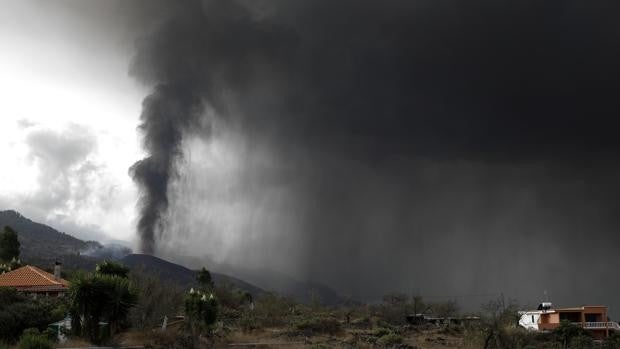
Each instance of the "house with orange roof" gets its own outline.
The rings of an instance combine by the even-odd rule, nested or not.
[[[34,266],[27,265],[6,273],[0,275],[0,287],[5,287],[14,288],[21,292],[36,295],[42,295],[54,297],[58,297],[64,295],[68,290],[69,286],[69,282],[61,278],[60,273],[60,263],[56,263],[54,270],[54,275]]]
[[[577,326],[581,327],[588,332],[596,339],[602,339],[608,337],[612,331],[620,331],[620,325],[616,322],[609,319],[607,306],[599,305],[587,305],[578,307],[562,308],[552,308],[552,304],[548,302],[544,302],[539,305],[537,310],[523,311],[519,312],[520,317],[519,321],[519,325],[527,329],[538,331],[551,331],[559,327],[562,321],[567,321]]]

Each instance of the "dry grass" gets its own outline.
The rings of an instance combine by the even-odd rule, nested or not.
[[[358,348],[362,349],[379,348],[366,340],[373,331],[347,328],[335,335],[289,336],[289,327],[273,327],[246,332],[240,330],[231,332],[225,339],[218,339],[210,348],[272,348],[276,349],[289,348],[295,349],[322,348]],[[464,345],[462,336],[444,331],[437,328],[428,328],[424,329],[411,329],[402,331],[403,343],[417,349],[474,349]],[[163,347],[175,342],[177,335],[177,331],[166,331],[166,332],[146,330],[147,331],[130,331],[122,333],[114,338],[114,344],[121,346],[149,346],[154,348]],[[73,339],[57,347],[61,348],[82,347],[91,346],[88,342],[77,339]],[[207,348],[206,342],[203,347]]]
[[[229,344],[246,344],[244,345],[239,345],[238,348],[248,348],[250,344],[261,344],[253,347],[262,348],[312,348],[321,345],[327,348],[378,348],[376,346],[363,340],[364,336],[368,337],[368,331],[351,329],[347,329],[341,333],[334,336],[320,335],[305,337],[288,337],[283,335],[287,329],[279,328],[272,328],[263,330],[249,332],[242,332],[240,331],[231,333],[226,342],[218,343],[217,348],[235,348]],[[403,344],[407,344],[414,348],[421,349],[454,349],[465,348],[461,336],[443,333],[438,329],[428,329],[420,331],[411,331],[403,334],[404,339]]]

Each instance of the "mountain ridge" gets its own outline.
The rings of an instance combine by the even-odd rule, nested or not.
[[[18,232],[18,238],[21,244],[21,258],[23,262],[43,266],[51,267],[55,261],[60,261],[68,269],[92,270],[97,263],[105,259],[121,261],[131,267],[140,265],[150,272],[156,273],[163,279],[171,280],[183,287],[195,285],[195,275],[196,271],[185,266],[187,262],[177,263],[183,256],[174,257],[174,262],[159,257],[141,254],[133,254],[130,249],[123,250],[121,246],[113,246],[107,247],[95,241],[84,241],[47,225],[33,221],[14,210],[0,211],[0,230],[7,224]],[[339,294],[328,286],[318,283],[305,281],[299,281],[287,275],[265,270],[224,266],[219,267],[212,265],[208,265],[214,280],[218,284],[228,283],[248,291],[253,294],[258,294],[273,291],[292,298],[303,303],[309,303],[316,295],[324,304],[333,305],[341,304],[344,300]],[[196,267],[199,263],[188,263]]]

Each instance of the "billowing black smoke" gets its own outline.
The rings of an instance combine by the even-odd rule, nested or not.
[[[193,197],[186,218],[199,222],[184,228],[197,253],[204,253],[221,230],[249,237],[233,241],[238,248],[232,256],[247,258],[247,265],[296,266],[295,275],[324,281],[358,298],[375,298],[388,290],[421,291],[439,295],[478,294],[502,290],[535,302],[545,289],[574,302],[608,302],[613,288],[592,290],[588,285],[608,282],[610,260],[618,251],[620,155],[618,87],[620,79],[620,23],[614,15],[620,8],[620,1],[585,2],[574,1],[486,0],[448,2],[433,0],[379,1],[314,0],[310,1],[218,0],[170,2],[172,9],[154,32],[139,41],[131,75],[156,90],[147,100],[142,117],[146,148],[151,156],[134,166],[134,176],[143,189],[140,228],[146,252],[152,251],[162,225],[185,139],[209,134],[204,125],[222,123],[243,142],[244,162],[233,179],[224,178],[221,192],[210,191],[213,167],[204,169],[186,192]],[[208,214],[219,202],[224,209],[242,207],[234,217],[237,232],[227,224],[216,225]],[[586,278],[574,286],[574,274]]]
[[[140,239],[142,252],[152,254],[155,249],[155,243],[164,228],[164,219],[168,205],[168,190],[170,182],[178,174],[176,168],[183,155],[181,147],[184,136],[193,130],[201,128],[201,118],[204,114],[202,100],[192,89],[182,85],[168,84],[160,84],[155,87],[153,92],[144,100],[140,129],[144,136],[143,146],[150,156],[136,162],[131,168],[130,172],[134,180],[139,186],[141,191],[139,205],[140,215],[137,227]]]
[[[226,115],[226,103],[228,94],[238,94],[253,78],[255,59],[277,65],[278,60],[284,61],[285,57],[277,57],[279,52],[273,44],[265,44],[271,41],[289,43],[274,36],[282,34],[266,24],[251,19],[251,13],[235,2],[210,2],[203,4],[198,1],[184,3],[187,7],[177,8],[177,15],[159,28],[150,38],[138,42],[138,52],[134,58],[130,73],[145,84],[155,86],[153,92],[144,100],[140,129],[144,136],[143,144],[150,156],[135,163],[129,171],[141,190],[138,230],[142,252],[154,253],[156,240],[164,233],[166,212],[168,207],[168,192],[171,181],[178,175],[177,166],[183,157],[182,142],[190,135],[205,136],[209,134],[208,120],[205,110],[206,105],[220,116]],[[231,27],[238,27],[232,31],[227,31]]]

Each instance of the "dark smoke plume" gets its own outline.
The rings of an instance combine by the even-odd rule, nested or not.
[[[577,1],[483,0],[446,2],[435,0],[353,1],[223,0],[173,2],[157,29],[139,42],[130,73],[148,86],[159,86],[146,102],[142,120],[149,157],[134,167],[135,178],[143,190],[140,228],[145,250],[153,250],[168,203],[171,182],[178,175],[182,141],[192,134],[196,123],[206,122],[202,114],[213,109],[214,139],[220,122],[240,140],[242,159],[230,178],[223,175],[221,192],[214,189],[213,165],[197,172],[180,201],[170,200],[170,211],[181,201],[185,216],[173,221],[184,226],[186,239],[170,238],[192,246],[196,256],[214,248],[213,235],[240,235],[226,258],[246,258],[246,264],[285,268],[292,274],[325,282],[359,299],[376,299],[390,289],[442,295],[477,294],[503,290],[536,303],[544,288],[554,290],[556,299],[609,303],[620,284],[594,290],[587,285],[608,283],[610,259],[618,253],[620,149],[618,131],[620,64],[620,23],[614,14],[620,10],[619,1],[581,2]],[[218,208],[235,217],[218,226],[208,214]],[[584,276],[577,286],[573,282],[575,275]]]
[[[181,147],[185,134],[201,126],[200,120],[204,110],[201,100],[192,90],[184,86],[168,84],[161,84],[156,86],[153,92],[144,100],[140,129],[144,135],[143,145],[150,156],[136,162],[130,169],[132,177],[141,189],[140,204],[140,217],[137,225],[141,246],[141,252],[152,254],[155,250],[155,242],[163,227],[163,219],[168,206],[168,190],[171,179],[178,175],[176,167],[183,155]]]
[[[131,67],[131,74],[142,82],[156,86],[152,94],[144,100],[140,128],[144,135],[144,146],[150,156],[134,164],[130,172],[141,190],[138,230],[142,252],[154,253],[156,241],[163,231],[165,214],[168,207],[168,192],[170,183],[177,175],[177,163],[183,158],[182,143],[185,136],[192,133],[205,136],[205,104],[222,115],[226,105],[226,91],[237,93],[252,75],[252,59],[261,59],[276,62],[279,58],[273,55],[274,45],[264,44],[273,39],[278,42],[281,38],[272,37],[276,32],[269,26],[265,27],[250,18],[250,13],[234,2],[209,2],[205,5],[196,1],[186,3],[186,7],[177,10],[178,14],[155,32],[151,38],[139,42],[138,52]],[[225,30],[234,24],[241,27],[235,34]],[[264,54],[272,54],[269,58]]]

